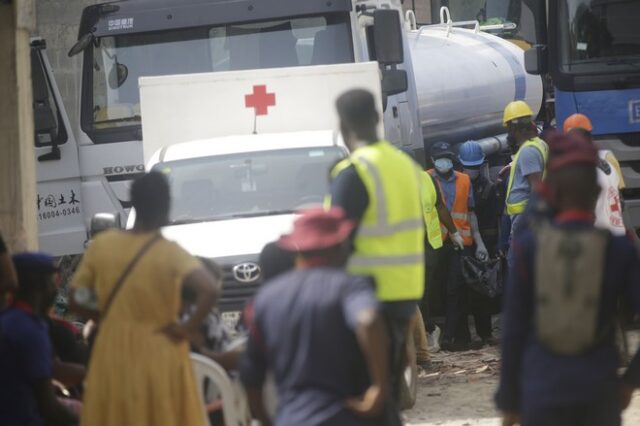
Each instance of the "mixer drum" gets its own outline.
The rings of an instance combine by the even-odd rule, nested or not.
[[[411,54],[416,82],[420,119],[426,146],[435,141],[441,140],[454,143],[491,136],[505,132],[502,122],[502,115],[505,105],[514,100],[525,100],[537,116],[542,104],[543,90],[541,77],[527,74],[524,67],[524,51],[510,42],[489,34],[461,28],[451,28],[448,34],[446,26],[435,25],[408,32],[408,44]]]

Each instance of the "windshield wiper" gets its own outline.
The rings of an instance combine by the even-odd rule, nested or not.
[[[630,59],[632,58],[614,58],[616,59],[612,59],[605,62],[608,65],[628,65],[633,67],[637,69],[640,69],[640,58]]]
[[[234,214],[229,217],[236,218],[244,218],[264,216],[270,216],[279,215],[292,214],[296,212],[291,209],[280,209],[282,210],[259,211]]]
[[[283,209],[281,210],[261,211],[249,212],[226,215],[207,218],[190,218],[178,219],[173,221],[169,223],[170,226],[177,225],[194,224],[198,223],[209,222],[233,219],[241,218],[245,218],[265,216],[269,216],[291,214],[295,213],[295,211],[291,209]]]
[[[193,224],[200,223],[209,222],[223,220],[228,219],[231,217],[229,216],[219,216],[221,217],[201,218],[192,218],[178,219],[170,222],[168,226],[179,225]]]
[[[635,55],[630,57],[606,57],[594,58],[582,60],[577,60],[567,64],[573,67],[573,66],[577,66],[591,64],[618,65],[628,65],[633,67],[640,68],[640,56]]]
[[[94,124],[105,124],[121,122],[130,122],[134,121],[138,122],[142,120],[140,115],[134,115],[136,116],[125,117],[113,119],[104,120],[98,121],[94,121]]]

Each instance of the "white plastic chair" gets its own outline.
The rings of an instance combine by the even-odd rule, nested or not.
[[[226,426],[250,426],[250,418],[246,396],[241,386],[237,383],[232,382],[227,373],[221,366],[212,360],[199,354],[192,353],[191,358],[197,385],[198,385],[203,405],[203,410],[208,397],[216,396],[222,399],[224,421]],[[207,378],[209,381],[209,388],[205,395],[205,384]],[[216,395],[212,395],[211,388],[216,387]],[[207,415],[206,424],[210,426]]]

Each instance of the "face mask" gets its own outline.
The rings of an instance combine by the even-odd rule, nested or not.
[[[463,172],[469,176],[471,180],[474,180],[478,178],[480,174],[480,169],[464,169]]]
[[[435,167],[438,172],[442,174],[446,174],[447,173],[453,168],[453,164],[451,159],[447,158],[440,158],[435,161]]]

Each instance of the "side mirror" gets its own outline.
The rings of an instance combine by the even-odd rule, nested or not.
[[[548,51],[546,45],[536,45],[524,52],[525,69],[527,73],[535,75],[540,75],[548,73]]]
[[[376,60],[383,65],[396,65],[404,62],[404,57],[402,37],[404,31],[400,20],[400,16],[397,10],[378,9],[373,12],[374,24],[374,32],[373,37],[374,41]]]
[[[87,33],[80,37],[80,38],[72,47],[69,51],[68,54],[69,57],[72,57],[82,52],[93,42],[94,38],[93,33]]]
[[[117,229],[121,228],[120,216],[116,214],[108,213],[97,213],[91,218],[90,233],[92,239],[101,232],[110,229]]]
[[[408,78],[406,70],[392,69],[386,69],[382,71],[382,91],[385,96],[392,96],[401,93],[408,91]]]
[[[111,69],[108,76],[108,84],[111,89],[116,89],[122,86],[127,79],[128,75],[128,70],[127,66],[118,62],[116,57],[116,61]]]

